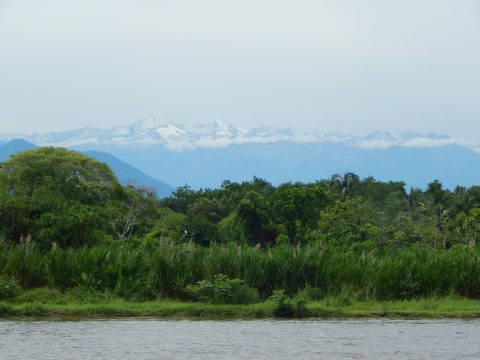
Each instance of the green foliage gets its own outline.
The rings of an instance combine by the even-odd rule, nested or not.
[[[154,225],[152,218],[159,216],[158,199],[148,190],[121,186],[111,170],[107,165],[85,155],[64,149],[47,147],[21,153],[15,155],[0,165],[0,233],[13,242],[21,242],[21,239],[30,238],[44,251],[53,245],[67,247],[98,243],[108,239],[116,238],[125,241],[133,234],[146,234]]]
[[[244,228],[244,232],[249,243],[253,245],[258,244],[265,244],[265,230],[267,223],[267,209],[264,197],[260,193],[253,191],[249,191],[241,201],[238,208],[238,217]]]
[[[330,296],[326,298],[326,302],[329,306],[338,307],[352,306],[354,300],[356,300],[356,297],[354,293],[353,294],[350,288],[344,287],[338,294],[331,296]]]
[[[121,186],[108,166],[79,153],[59,148],[42,148],[16,155],[0,165],[0,273],[3,286],[0,298],[13,299],[18,285],[27,290],[22,299],[39,303],[54,300],[60,291],[83,301],[98,301],[110,297],[144,301],[157,298],[197,299],[213,303],[238,304],[255,302],[274,294],[272,299],[277,305],[277,317],[305,314],[304,302],[322,297],[335,299],[336,306],[347,306],[352,299],[410,299],[425,296],[442,296],[455,295],[480,298],[480,250],[476,241],[480,230],[480,187],[445,189],[439,181],[430,182],[425,191],[412,188],[408,193],[403,182],[381,182],[370,177],[362,180],[356,174],[348,173],[310,184],[288,183],[275,187],[259,177],[240,183],[225,181],[219,189],[194,190],[187,186],[178,188],[170,198],[159,200],[148,190]],[[30,293],[27,289],[44,288]]]
[[[272,294],[269,300],[274,303],[273,316],[281,318],[287,318],[295,316],[295,307],[293,301],[286,295],[284,290],[275,290]]]
[[[110,202],[120,200],[123,196],[123,190],[108,166],[79,153],[60,148],[42,148],[20,153],[0,165],[0,189],[3,215],[0,221],[0,226],[5,234],[15,241],[30,235],[44,248],[49,248],[53,241],[62,246],[80,245],[96,239],[98,230],[108,234],[112,208]]]
[[[285,289],[285,294],[293,296],[303,290],[308,299],[316,300],[320,297],[342,297],[365,300],[372,299],[409,299],[421,297],[456,295],[480,299],[480,249],[459,244],[445,250],[417,246],[381,249],[371,242],[358,243],[350,249],[317,243],[302,246],[282,244],[264,249],[247,246],[229,245],[212,245],[207,248],[196,244],[159,242],[155,244],[120,246],[100,246],[64,249],[54,249],[44,252],[33,246],[13,246],[0,248],[0,271],[6,279],[15,279],[26,289],[40,287],[77,292],[75,298],[100,299],[105,295],[135,300],[146,300],[156,298],[199,298],[205,294],[204,300],[214,302],[251,302],[257,298],[254,292],[258,292],[261,298],[267,298],[276,289]]]
[[[243,227],[238,218],[237,214],[232,213],[220,221],[217,225],[219,242],[224,243],[234,242],[238,244],[242,244],[247,243],[243,233]]]
[[[0,278],[0,301],[5,300],[12,300],[19,294],[21,289],[16,279],[9,277],[5,275],[1,275]]]
[[[5,316],[10,316],[14,314],[13,306],[11,304],[1,303],[0,304],[0,317]]]
[[[218,237],[217,226],[211,223],[207,218],[197,214],[190,214],[187,218],[184,225],[186,238],[190,239],[195,243],[202,245],[207,246],[218,241]]]
[[[115,297],[109,292],[101,292],[96,289],[91,287],[87,287],[80,285],[67,290],[65,294],[65,299],[71,301],[83,303],[100,303],[105,302]]]
[[[302,299],[306,301],[318,301],[318,300],[322,299],[323,295],[322,291],[318,288],[310,287],[312,286],[307,285],[304,289],[300,290],[298,294],[296,295],[296,299]]]
[[[180,213],[176,213],[168,208],[160,208],[158,211],[158,217],[152,226],[146,231],[142,241],[145,243],[155,243],[170,239],[179,239],[186,240],[185,231],[186,216]]]
[[[47,315],[47,311],[46,307],[42,304],[38,303],[25,303],[27,304],[22,304],[22,306],[21,307],[16,309],[15,314],[17,316],[35,317],[38,316],[45,316]]]
[[[217,304],[247,304],[259,302],[259,297],[257,291],[254,289],[245,285],[240,279],[229,279],[227,276],[220,274],[214,276],[213,281],[203,280],[194,285],[188,285],[186,288],[187,293],[195,299],[199,301]]]
[[[304,235],[307,230],[315,225],[321,210],[331,203],[332,199],[329,193],[319,184],[306,185],[300,184],[284,184],[275,189],[271,197],[272,210],[277,222],[285,224],[289,238],[298,238],[297,242],[301,240],[300,236]]]
[[[370,240],[377,240],[378,228],[375,224],[378,220],[374,211],[370,204],[359,198],[353,198],[340,202],[336,202],[321,212],[319,218],[317,225],[320,232],[324,234],[327,241],[332,242],[341,242],[349,244],[361,241]]]
[[[23,292],[16,296],[15,303],[33,303],[50,304],[54,303],[59,304],[64,304],[65,302],[60,291],[57,289],[53,289],[42,287],[44,288],[38,288],[27,290]]]

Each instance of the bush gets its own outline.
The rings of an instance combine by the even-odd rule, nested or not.
[[[258,302],[259,298],[257,290],[246,285],[239,279],[230,279],[226,276],[221,274],[214,276],[213,281],[203,280],[194,285],[188,285],[186,288],[186,292],[195,299],[199,301],[217,304],[248,304]]]
[[[308,315],[308,311],[306,307],[306,304],[308,300],[305,296],[296,296],[294,300],[295,308],[295,313],[297,317],[303,317]]]
[[[13,278],[9,277],[5,275],[1,275],[3,276],[0,276],[0,300],[12,300],[20,293],[21,289],[17,281]]]
[[[232,297],[232,304],[250,304],[259,302],[259,298],[258,291],[255,289],[244,284],[242,284],[233,292]]]
[[[3,303],[0,303],[0,316],[4,316],[13,315],[14,312],[13,309],[12,305]]]
[[[341,291],[337,294],[326,298],[326,302],[327,306],[342,307],[351,306],[358,298],[356,294],[350,289],[346,287],[343,287]]]
[[[287,318],[295,316],[295,307],[291,299],[286,295],[284,290],[275,290],[271,295],[270,299],[275,305],[273,311],[273,316],[281,318]]]
[[[52,304],[64,303],[66,302],[62,297],[60,291],[56,289],[44,288],[37,288],[30,290],[26,291],[17,296],[16,301],[18,303],[31,303]]]
[[[45,316],[48,312],[46,308],[41,304],[37,303],[26,303],[28,304],[21,305],[21,307],[17,309],[16,313],[21,316]]]

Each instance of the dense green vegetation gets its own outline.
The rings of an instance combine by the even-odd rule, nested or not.
[[[219,189],[194,190],[186,186],[178,188],[170,198],[158,199],[151,190],[121,186],[107,165],[81,154],[59,148],[42,148],[18,154],[0,164],[0,301],[28,302],[28,292],[38,288],[56,290],[66,299],[119,299],[139,301],[173,299],[221,304],[250,304],[265,301],[273,306],[271,313],[286,316],[301,312],[303,304],[333,297],[347,306],[355,301],[398,300],[445,296],[480,298],[480,252],[475,245],[480,222],[480,187],[444,189],[438,180],[428,184],[425,190],[406,188],[403,182],[381,182],[370,177],[361,179],[351,172],[309,184],[289,183],[276,187],[261,179],[240,183],[225,181]]]

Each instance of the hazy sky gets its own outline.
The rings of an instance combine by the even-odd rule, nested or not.
[[[291,126],[320,133],[336,132],[362,134],[376,130],[400,130],[429,131],[480,138],[480,0],[164,0],[0,0],[0,133],[62,130],[86,126],[109,127],[131,123],[150,113],[161,115],[174,122],[197,123],[219,120],[245,127],[260,125]]]

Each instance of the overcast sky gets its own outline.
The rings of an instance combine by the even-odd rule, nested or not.
[[[364,134],[375,130],[437,132],[480,139],[480,0],[190,0],[0,0],[0,132],[54,131],[89,126],[106,128],[131,123],[150,113],[158,114],[173,122],[200,123],[218,120],[245,127],[260,125],[290,126],[319,133],[334,132]]]

